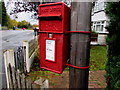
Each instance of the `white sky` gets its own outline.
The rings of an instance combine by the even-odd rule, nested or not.
[[[17,20],[15,17],[15,14],[11,15],[10,14],[11,19],[15,19],[16,21],[21,21],[26,20],[26,21],[31,23],[32,24],[38,24],[38,20],[31,18],[32,12],[23,12],[16,14],[18,16]],[[6,9],[9,15],[9,12],[13,9],[14,5],[13,3],[8,3],[11,5],[7,6],[9,8],[6,8]],[[8,4],[6,3],[10,0],[4,0],[5,2],[5,6]],[[15,2],[17,0],[11,0],[9,1],[14,1]],[[22,0],[18,0],[20,1]]]

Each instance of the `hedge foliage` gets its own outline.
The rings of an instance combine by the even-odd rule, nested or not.
[[[120,1],[118,2],[111,2],[107,3],[106,9],[106,13],[110,19],[109,25],[106,27],[109,33],[107,40],[108,48],[108,60],[106,66],[106,72],[107,72],[105,76],[106,77],[107,85],[106,90],[114,90],[118,89],[120,90]]]

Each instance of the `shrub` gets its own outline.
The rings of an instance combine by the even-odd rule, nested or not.
[[[120,1],[118,2],[111,2],[107,3],[106,12],[107,16],[108,15],[110,19],[109,25],[106,27],[109,33],[107,40],[108,48],[108,60],[106,66],[106,72],[107,72],[105,76],[106,78],[107,85],[106,89],[109,90],[115,90],[119,88],[120,90]]]

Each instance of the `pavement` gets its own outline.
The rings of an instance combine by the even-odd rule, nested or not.
[[[67,90],[69,87],[69,82],[70,80],[69,75],[69,71],[63,71],[63,73],[61,74],[57,74],[53,72],[44,71],[40,71],[40,70],[35,71],[34,67],[30,69],[33,69],[30,71],[33,71],[28,74],[26,75],[28,75],[27,78],[31,80],[31,82],[35,83],[34,82],[34,80],[39,80],[41,78],[48,79],[49,81],[49,88],[52,89],[54,88],[55,90],[58,89],[63,89]],[[107,73],[106,72],[105,70],[99,70],[95,71],[89,71],[89,81],[88,86],[89,90],[103,90],[105,89],[107,84],[106,83],[105,77],[103,76]]]
[[[90,71],[89,78],[89,88],[96,88],[102,90],[104,90],[106,87],[107,86],[106,81],[104,76],[106,73],[106,71],[104,70],[100,70],[96,71]]]
[[[0,29],[0,90],[3,88],[4,88],[8,87],[6,86],[6,82],[5,69],[4,64],[3,51],[7,49],[11,49],[16,50],[18,46],[22,46],[22,42],[25,40],[29,40],[27,41],[34,39],[34,31],[32,30],[7,30],[1,31]]]

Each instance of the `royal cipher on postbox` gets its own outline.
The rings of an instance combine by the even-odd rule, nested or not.
[[[40,68],[46,69],[57,73],[62,73],[64,69],[66,64],[69,57],[69,34],[66,33],[66,31],[69,31],[69,24],[70,12],[70,8],[66,6],[63,2],[57,2],[59,3],[55,3],[43,4],[39,5],[38,9],[39,23],[39,38],[40,56]]]

